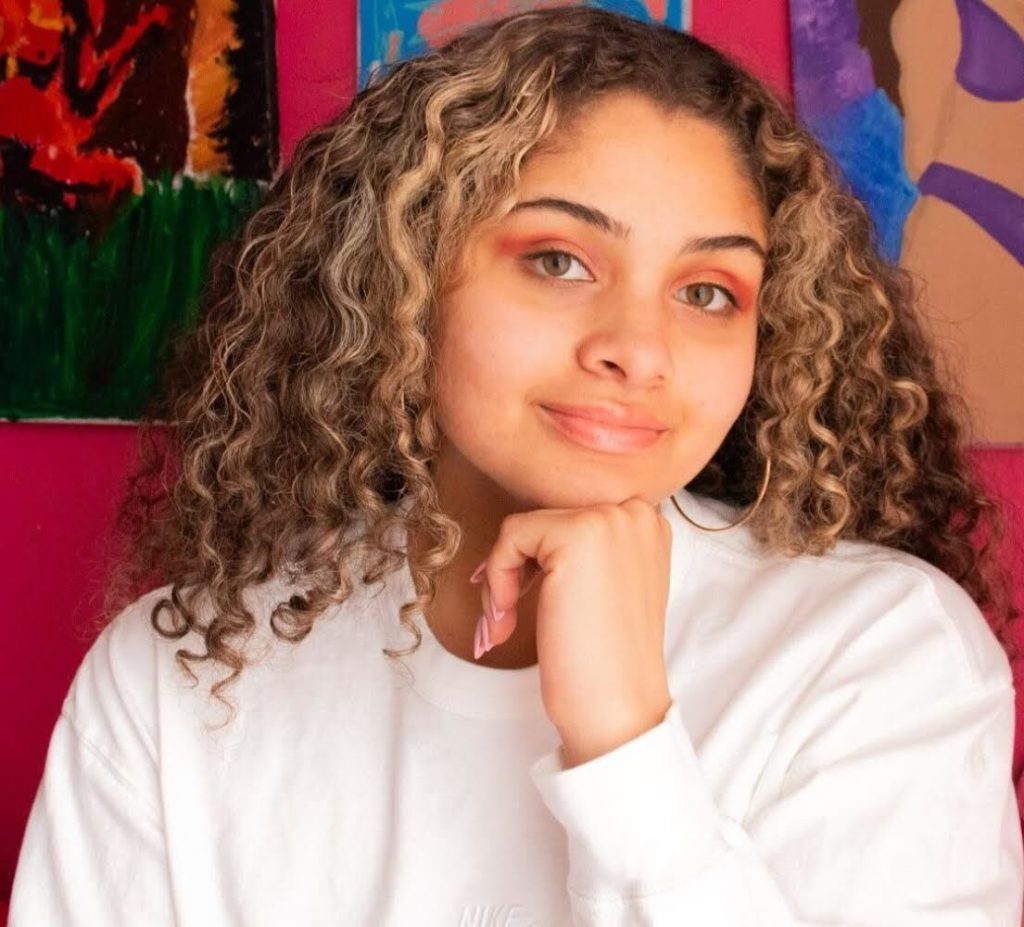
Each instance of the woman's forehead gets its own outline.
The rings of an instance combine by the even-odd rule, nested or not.
[[[602,101],[602,106],[586,109],[570,126],[561,126],[524,156],[515,193],[517,200],[547,184],[569,183],[576,188],[593,187],[595,196],[600,191],[633,191],[641,188],[645,180],[657,184],[664,197],[677,193],[700,199],[706,194],[734,194],[739,201],[752,199],[760,206],[761,197],[748,166],[729,133],[716,122],[683,110],[670,110],[642,98],[619,97]]]

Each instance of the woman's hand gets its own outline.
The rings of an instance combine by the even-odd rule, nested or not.
[[[516,605],[523,591],[522,574],[538,569],[537,643],[541,691],[546,713],[562,737],[565,765],[574,766],[616,748],[660,723],[671,703],[663,652],[672,533],[668,521],[647,501],[634,497],[622,503],[569,509],[544,509],[510,515],[503,520],[494,549],[473,576],[486,576],[482,594],[490,642],[494,647],[509,639],[516,626]],[[505,615],[495,622],[487,610],[488,603]]]

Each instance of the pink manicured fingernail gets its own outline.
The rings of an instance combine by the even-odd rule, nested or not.
[[[478,566],[471,576],[469,580],[470,583],[480,583],[486,564],[486,559]]]
[[[490,614],[493,621],[497,623],[501,621],[506,613],[506,610],[495,610],[493,603],[490,603]]]
[[[481,615],[479,619],[476,627],[474,643],[474,658],[478,659],[490,649],[490,644],[485,615]]]

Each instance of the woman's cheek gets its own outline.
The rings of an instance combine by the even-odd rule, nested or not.
[[[732,425],[742,410],[749,396],[753,380],[753,362],[746,352],[733,352],[715,358],[709,352],[692,357],[683,363],[685,381],[682,390],[708,424],[715,423],[726,430]]]

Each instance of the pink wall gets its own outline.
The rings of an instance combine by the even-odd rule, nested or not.
[[[7,603],[8,627],[16,632],[3,649],[0,696],[6,715],[2,728],[5,787],[0,805],[0,899],[7,896],[27,813],[43,767],[47,742],[70,679],[92,636],[90,623],[96,612],[104,580],[101,569],[104,540],[124,478],[133,464],[135,430],[132,426],[0,423],[0,509],[4,514],[0,579]],[[343,0],[332,7],[334,20],[328,24],[312,0],[278,5],[280,119],[283,152],[288,156],[305,130],[344,107],[355,91],[355,6],[353,0]],[[785,0],[695,0],[694,32],[730,50],[787,96],[791,93]],[[994,482],[1021,498],[1024,485],[1024,451],[992,450],[981,454]],[[1020,520],[1018,511],[1019,549],[1024,548],[1024,532]]]
[[[339,0],[331,6],[332,18],[326,23],[314,0],[299,0],[277,5],[277,32],[279,115],[282,161],[289,161],[295,144],[308,130],[330,118],[346,106],[355,93],[357,65],[356,30],[356,0]]]

